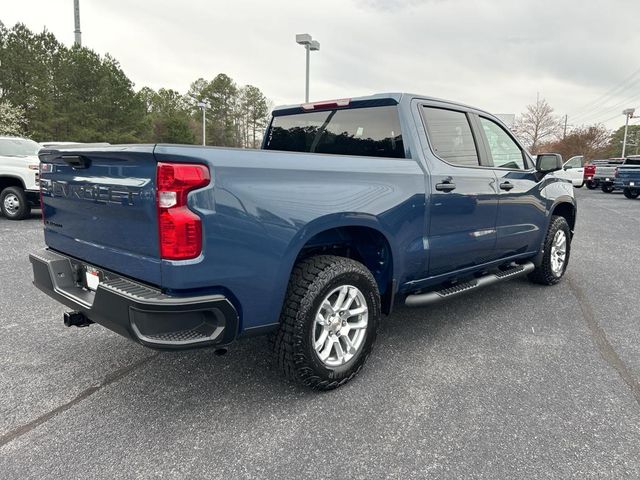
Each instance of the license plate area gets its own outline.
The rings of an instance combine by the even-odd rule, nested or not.
[[[84,268],[84,286],[88,289],[92,291],[96,291],[100,283],[104,278],[103,272],[96,268],[91,266],[86,265]]]

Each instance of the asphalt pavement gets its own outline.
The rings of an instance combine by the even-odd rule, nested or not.
[[[65,328],[62,321],[63,307],[32,287],[28,253],[43,246],[40,215],[19,223],[0,218],[0,479],[238,478],[564,478],[640,478],[640,201],[584,189],[578,189],[579,211],[569,268],[563,283],[554,287],[536,286],[523,279],[495,285],[450,302],[414,310],[403,308],[384,320],[374,353],[361,375],[345,386],[329,393],[314,393],[286,382],[273,365],[263,337],[237,342],[224,357],[209,350],[161,353],[149,350],[96,325],[86,328]]]

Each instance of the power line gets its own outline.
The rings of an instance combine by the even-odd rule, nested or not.
[[[634,80],[632,79],[640,73],[640,67],[632,73],[619,83],[600,96],[596,99],[580,107],[576,110],[572,116],[579,117],[592,110],[594,106],[595,106],[605,100],[609,97],[622,93],[617,91],[621,89],[624,90],[628,89],[629,85],[625,86],[630,80],[633,85],[638,79]]]
[[[629,104],[634,102],[636,98],[636,92],[634,92],[631,97],[626,98],[622,101],[618,100],[617,103],[608,105],[604,104],[594,107],[588,111],[580,115],[573,116],[572,119],[574,121],[584,122],[591,118],[602,116],[602,111],[606,112],[611,111],[616,108],[620,108],[622,105]],[[635,87],[635,85],[628,85],[630,86],[624,90],[627,90],[632,87]],[[614,101],[613,98],[608,101]],[[638,87],[640,90],[640,83]],[[620,96],[617,97],[619,100]]]
[[[582,123],[584,123],[596,121],[604,116],[608,115],[615,111],[633,104],[640,103],[640,97],[631,97],[633,98],[623,100],[615,104],[605,108],[586,117],[581,120]],[[617,116],[622,114],[618,113]]]

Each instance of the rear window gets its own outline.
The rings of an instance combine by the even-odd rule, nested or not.
[[[0,138],[0,156],[36,156],[41,148],[42,148],[40,144],[28,139],[14,138]]]
[[[265,149],[301,152],[400,158],[404,158],[405,154],[397,106],[385,106],[336,110],[327,110],[274,117],[265,144]]]

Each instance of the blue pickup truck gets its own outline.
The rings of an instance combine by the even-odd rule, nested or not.
[[[219,349],[242,337],[268,333],[276,360],[288,378],[322,391],[342,385],[360,371],[373,347],[381,314],[389,314],[398,302],[414,307],[453,298],[486,285],[528,274],[531,280],[548,286],[559,282],[567,267],[576,217],[576,203],[571,182],[553,173],[562,169],[562,157],[549,153],[532,159],[504,125],[490,113],[455,103],[411,94],[382,94],[372,96],[282,107],[274,111],[260,150],[168,145],[139,145],[46,150],[41,153],[41,189],[46,249],[31,254],[35,286],[71,309],[64,317],[65,325],[86,326],[95,322],[151,348],[176,349],[210,346]]]
[[[626,197],[630,199],[636,199],[640,194],[640,155],[634,155],[626,158],[624,164],[618,167],[615,172],[614,183],[614,188],[621,189]]]

